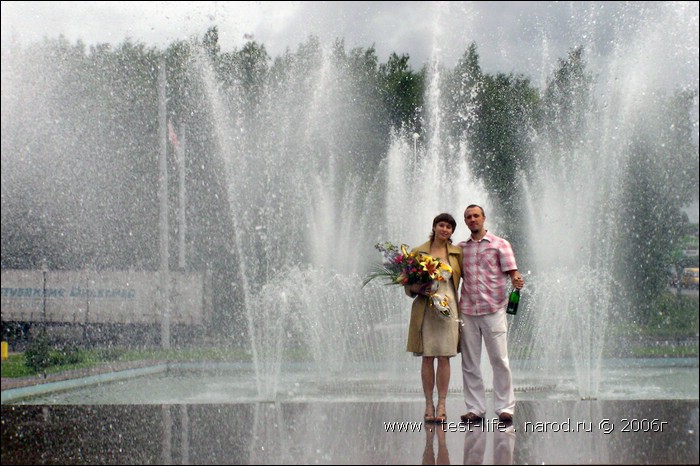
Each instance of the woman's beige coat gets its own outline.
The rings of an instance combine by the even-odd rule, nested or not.
[[[408,332],[407,349],[408,352],[419,353],[423,353],[422,340],[422,325],[428,302],[427,297],[422,295],[416,295],[410,292],[409,286],[405,286],[404,288],[407,295],[414,298],[411,310],[411,314]],[[460,288],[459,287],[461,276],[462,252],[460,247],[448,244],[448,252],[449,264],[453,271],[452,276],[456,297],[459,299]],[[430,253],[430,240],[412,250],[412,252]]]

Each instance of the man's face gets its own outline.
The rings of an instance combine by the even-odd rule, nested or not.
[[[476,233],[482,230],[484,223],[485,218],[482,213],[480,208],[474,207],[466,210],[464,215],[466,224],[469,229],[472,233]]]

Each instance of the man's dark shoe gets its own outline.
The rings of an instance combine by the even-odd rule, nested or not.
[[[472,412],[468,412],[468,413],[460,416],[461,421],[466,424],[477,424],[481,422],[483,418],[479,416]]]
[[[512,423],[513,419],[512,414],[505,412],[503,412],[499,414],[499,422],[502,423],[509,424],[507,423]]]

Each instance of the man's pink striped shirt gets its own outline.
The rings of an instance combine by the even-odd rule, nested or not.
[[[509,276],[507,272],[517,269],[515,257],[510,243],[506,240],[496,236],[487,231],[484,237],[479,241],[475,241],[470,238],[458,244],[462,249],[463,253],[461,297],[459,304],[460,312],[469,315],[482,315],[496,312],[504,308],[507,304],[507,294],[509,282]]]

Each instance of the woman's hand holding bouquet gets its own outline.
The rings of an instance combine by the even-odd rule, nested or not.
[[[444,318],[454,318],[453,312],[446,296],[436,295],[440,282],[451,278],[452,270],[449,264],[443,262],[439,259],[420,252],[408,252],[408,246],[403,244],[398,248],[390,242],[376,244],[375,246],[384,256],[383,264],[375,268],[364,280],[363,287],[376,278],[388,279],[387,285],[394,285],[409,286],[412,293],[429,297],[431,306]]]

